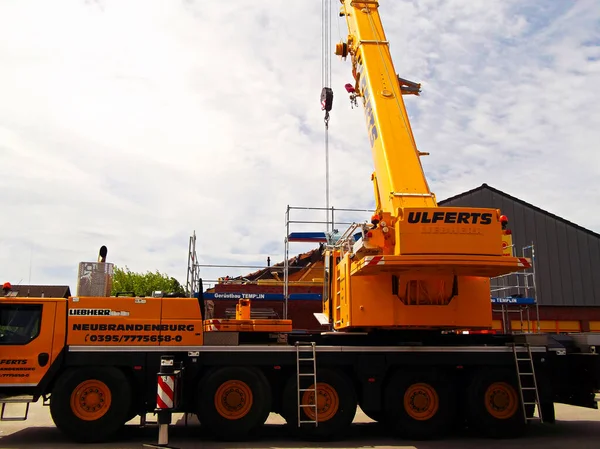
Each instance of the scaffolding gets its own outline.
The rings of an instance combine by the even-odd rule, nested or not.
[[[255,265],[214,264],[200,264],[196,250],[196,235],[195,230],[189,239],[188,257],[186,287],[186,291],[189,297],[192,297],[199,293],[203,286],[212,283],[236,283],[240,284],[249,283],[248,280],[225,277],[219,277],[218,279],[200,278],[201,268],[234,268],[257,269],[273,268],[269,266]]]
[[[312,243],[322,245],[333,245],[338,239],[339,230],[335,227],[340,225],[347,226],[349,230],[357,226],[357,221],[348,221],[343,217],[355,214],[368,214],[368,218],[375,210],[371,209],[337,208],[333,207],[301,207],[288,205],[285,214],[285,221],[286,233],[284,243],[284,304],[283,311],[284,319],[288,319],[288,302],[290,297],[289,286],[290,282],[289,277],[290,263],[289,265],[290,253],[289,243]],[[291,214],[292,211],[318,211],[326,215],[325,221],[321,220],[292,219]],[[291,227],[297,227],[300,225],[309,225],[313,227],[311,231],[292,231]],[[327,265],[325,265],[325,272],[323,280],[323,295],[327,295]],[[314,231],[314,226],[324,225],[325,231]],[[342,215],[341,220],[336,222],[336,216]],[[347,235],[347,231],[343,234]]]
[[[194,297],[202,293],[206,302],[211,304],[215,298],[225,296],[229,299],[237,299],[246,298],[254,300],[268,299],[270,301],[276,301],[281,304],[283,300],[283,294],[273,293],[261,293],[242,291],[211,292],[207,293],[203,289],[212,289],[219,285],[262,285],[269,288],[275,285],[283,287],[283,282],[278,276],[275,280],[248,279],[245,274],[230,276],[220,276],[214,279],[208,278],[200,278],[200,272],[201,268],[213,269],[218,268],[248,269],[261,270],[268,269],[275,272],[288,272],[294,268],[301,270],[305,267],[290,267],[286,264],[278,265],[270,265],[270,256],[267,261],[267,265],[200,263],[196,251],[196,235],[195,230],[189,240],[187,272],[186,287],[186,292],[189,297]],[[302,286],[321,285],[321,282],[299,281],[294,281],[293,285]],[[305,298],[313,294],[291,295],[293,297]]]
[[[531,259],[531,267],[521,271],[514,272],[491,278],[491,296],[492,304],[501,307],[492,309],[493,312],[501,313],[502,321],[502,332],[507,333],[527,333],[540,332],[539,305],[537,300],[535,247],[533,243],[521,248],[521,255],[517,256]],[[515,330],[512,326],[511,314],[519,314],[520,328]],[[515,248],[513,244],[511,248],[511,255],[515,257]],[[535,318],[531,316],[532,307],[535,312]]]
[[[200,283],[200,266],[198,262],[196,250],[196,235],[195,230],[189,240],[188,258],[188,262],[186,284],[186,291],[189,297],[192,297],[200,293],[201,286]]]

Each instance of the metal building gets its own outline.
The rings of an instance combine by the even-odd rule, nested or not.
[[[535,260],[535,295],[539,309],[542,330],[575,331],[600,330],[600,235],[533,205],[487,185],[483,184],[479,187],[439,202],[440,206],[486,207],[497,208],[509,219],[508,227],[512,230],[515,255],[531,257],[531,253],[522,254],[521,249],[533,245]]]

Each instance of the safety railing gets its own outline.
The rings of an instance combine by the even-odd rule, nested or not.
[[[285,214],[285,225],[286,229],[284,251],[284,319],[288,318],[288,303],[290,296],[289,288],[290,284],[289,272],[290,268],[290,243],[305,243],[314,246],[319,243],[321,249],[327,246],[344,245],[359,222],[363,222],[375,211],[371,209],[337,208],[333,207],[326,208],[322,207],[300,207],[288,205]],[[323,272],[323,294],[327,295],[326,286],[329,273]],[[324,214],[326,219],[312,218],[306,218],[306,214],[316,215],[316,213]],[[292,213],[298,214],[303,212],[305,216],[298,218],[292,217]],[[339,235],[339,226],[346,226],[346,231]],[[317,231],[318,227],[326,228],[322,231]]]
[[[535,247],[533,243],[522,248],[520,257],[531,259],[531,267],[524,270],[510,273],[491,278],[490,286],[491,299],[494,306],[493,311],[501,314],[503,332],[515,331],[511,324],[511,314],[519,314],[520,326],[519,332],[528,333],[535,331],[540,333],[539,305],[537,300]],[[532,310],[536,312],[532,318]]]

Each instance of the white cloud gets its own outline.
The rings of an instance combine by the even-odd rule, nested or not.
[[[93,259],[100,245],[107,244],[111,261],[138,271],[158,269],[185,281],[187,238],[195,228],[202,263],[264,263],[268,254],[274,264],[282,258],[286,205],[323,207],[325,203],[323,114],[318,105],[321,86],[320,2],[274,1],[262,4],[242,2],[104,1],[70,1],[58,2],[0,2],[0,155],[4,170],[0,183],[4,211],[0,231],[0,276],[8,281],[28,283],[31,262],[32,282],[76,285],[77,262]],[[424,84],[421,98],[406,98],[419,150],[432,152],[423,162],[433,191],[441,199],[486,183],[599,232],[600,219],[588,210],[599,198],[600,157],[594,145],[600,138],[598,101],[600,76],[598,9],[595,2],[489,2],[427,1],[382,2],[380,9],[398,74]],[[351,110],[342,85],[351,80],[350,63],[332,57],[335,99],[331,122],[331,203],[337,207],[372,208],[371,159],[362,110]],[[344,22],[333,23],[332,40],[347,35]],[[226,274],[221,270],[202,270],[206,278]],[[306,246],[291,246],[292,254]]]

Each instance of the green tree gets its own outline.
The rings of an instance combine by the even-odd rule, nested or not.
[[[150,296],[153,291],[161,291],[165,293],[178,293],[187,294],[184,288],[176,279],[158,271],[154,272],[138,273],[132,272],[126,265],[124,269],[115,266],[112,284],[111,295],[115,295],[121,293],[133,294],[137,296]]]

